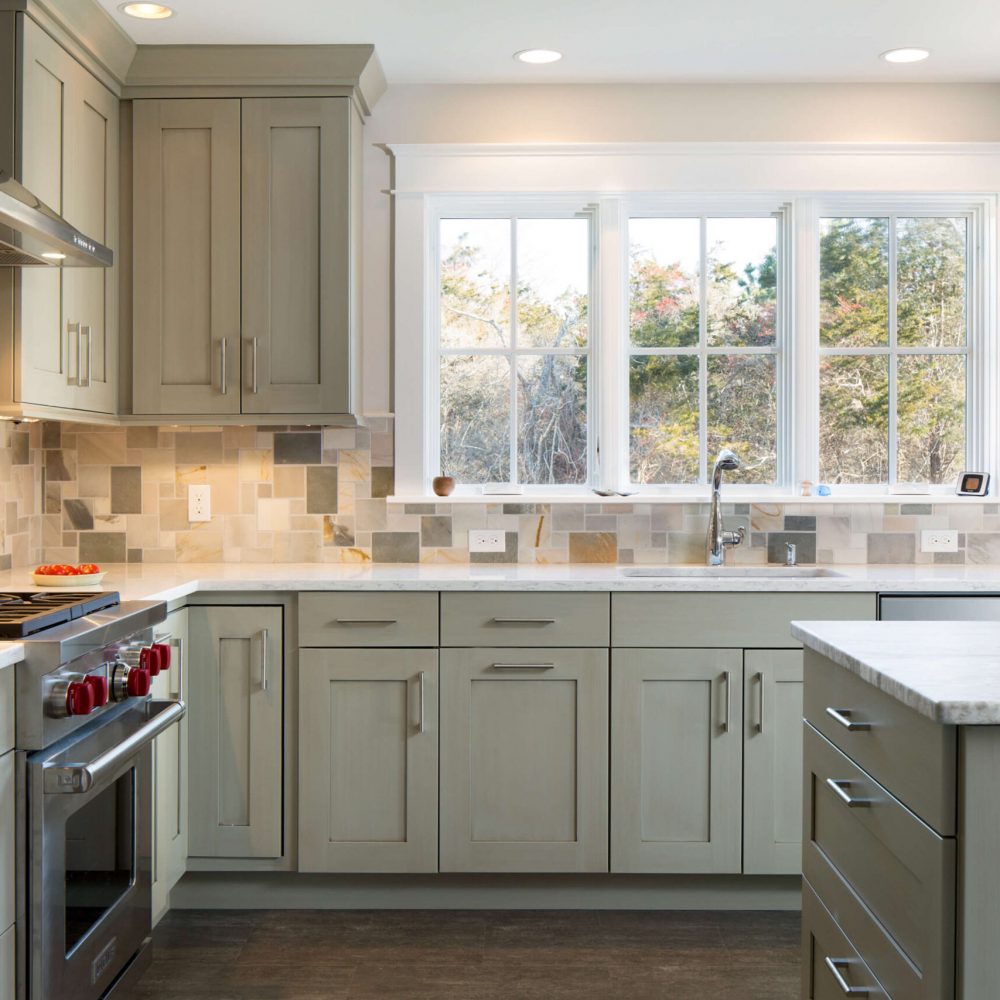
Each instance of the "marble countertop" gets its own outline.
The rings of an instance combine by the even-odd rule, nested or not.
[[[926,717],[940,723],[959,725],[1000,725],[1000,622],[944,621],[856,622],[792,622],[792,635],[800,641]]]

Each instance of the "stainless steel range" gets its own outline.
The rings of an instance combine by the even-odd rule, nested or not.
[[[18,637],[25,643],[26,659],[15,668],[18,837],[18,996],[24,1000],[95,1000],[122,996],[148,963],[151,928],[151,740],[184,715],[183,702],[149,700],[152,678],[170,667],[170,646],[153,642],[153,626],[165,619],[166,605],[160,602],[121,602],[117,594],[0,594],[0,637]]]

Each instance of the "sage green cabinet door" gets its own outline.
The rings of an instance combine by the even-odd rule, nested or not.
[[[273,606],[189,607],[189,672],[189,856],[196,857],[239,858],[279,858],[282,854],[283,699],[282,608]]]
[[[154,786],[153,800],[154,822],[153,880],[152,891],[154,924],[164,915],[169,907],[169,892],[186,871],[188,831],[188,718],[184,717],[155,740],[153,746],[153,764]],[[171,668],[156,678],[153,684],[153,697],[188,701],[188,609],[181,609],[171,613],[163,623],[156,628],[156,641],[171,646]]]
[[[148,99],[133,102],[133,284],[133,411],[138,414],[231,414],[240,413],[240,101],[236,99]]]
[[[13,750],[0,757],[0,800],[7,805],[0,816],[0,928],[6,928],[15,922],[16,915],[16,831],[14,802],[15,798],[15,756]]]
[[[117,245],[119,136],[118,99],[29,18],[21,17],[24,69],[21,102],[21,182],[80,230],[115,250]],[[23,402],[108,413],[116,412],[117,402],[117,268],[27,268],[20,271],[18,399]]]
[[[746,650],[744,654],[744,709],[743,870],[745,874],[799,874],[801,870],[801,850],[803,766],[802,731],[803,705],[803,653],[798,650]]]
[[[611,744],[611,871],[626,873],[738,873],[741,869],[742,771],[742,654],[740,650],[668,649],[613,650]]]
[[[438,652],[430,649],[301,650],[299,662],[299,871],[317,872],[427,873],[437,871],[438,743]]]
[[[16,928],[12,924],[0,937],[0,1000],[15,1000],[17,995],[16,984]]]
[[[608,864],[608,653],[598,649],[491,648],[441,650],[441,690],[440,867],[442,872],[607,872]]]
[[[243,316],[243,411],[249,413],[347,413],[351,407],[352,255],[352,121],[357,117],[349,98],[244,99],[242,180],[243,230],[242,312]]]

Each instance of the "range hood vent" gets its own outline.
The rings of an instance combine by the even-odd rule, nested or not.
[[[61,267],[65,266],[110,267],[113,263],[113,252],[80,232],[38,199],[5,172],[0,171],[0,266],[16,267],[33,266]]]

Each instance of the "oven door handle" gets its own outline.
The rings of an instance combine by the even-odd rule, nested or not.
[[[112,775],[117,768],[186,714],[186,706],[183,701],[159,700],[147,702],[147,711],[151,717],[141,726],[123,740],[88,763],[61,765],[46,765],[43,769],[43,786],[45,794],[65,794],[86,793],[103,780]]]

